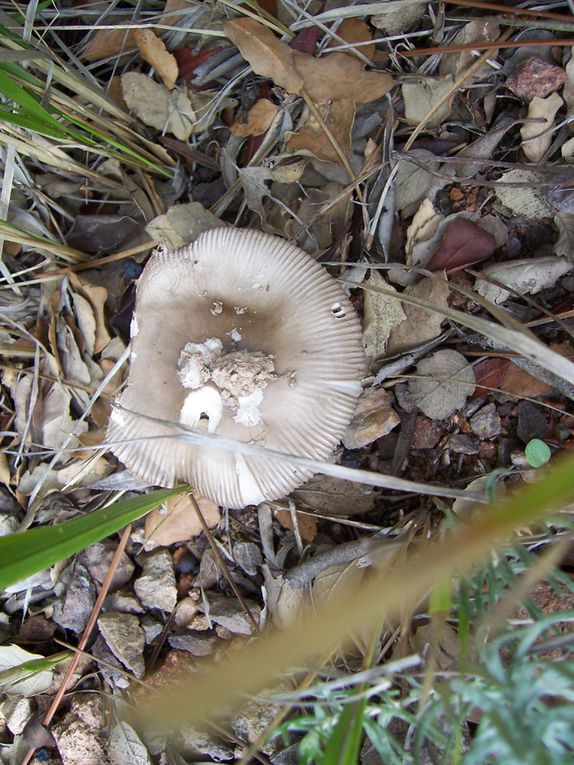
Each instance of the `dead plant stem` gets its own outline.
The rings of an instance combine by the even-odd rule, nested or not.
[[[104,601],[108,593],[113,577],[130,536],[131,528],[131,523],[124,530],[109,567],[85,629],[78,645],[79,651],[84,651],[95,625]],[[61,683],[43,720],[43,725],[48,726],[52,720],[67,690],[70,681],[82,654],[78,652],[72,658]],[[36,750],[36,747],[30,747],[20,765],[28,765]]]

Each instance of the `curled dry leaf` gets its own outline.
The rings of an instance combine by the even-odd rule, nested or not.
[[[473,392],[475,388],[475,375],[472,368],[464,356],[456,351],[448,349],[438,351],[425,358],[417,365],[416,372],[420,377],[410,380],[408,384],[412,399],[424,414],[431,419],[440,420],[447,418],[464,405],[467,399]]]
[[[288,92],[301,95],[305,93],[315,102],[320,104],[339,99],[350,99],[357,103],[365,103],[381,97],[393,87],[393,81],[389,74],[365,70],[361,61],[348,54],[336,52],[317,58],[293,49],[276,38],[270,30],[250,17],[228,22],[224,26],[225,32],[257,74],[272,79],[274,83]]]
[[[426,267],[431,271],[442,270],[451,273],[486,259],[492,255],[496,248],[497,244],[495,237],[472,221],[464,218],[460,218],[447,224],[438,248],[431,257]]]
[[[260,98],[247,113],[247,122],[236,122],[231,126],[230,130],[233,135],[240,137],[258,136],[264,134],[268,129],[273,121],[278,110],[277,105],[273,104],[269,99]]]
[[[164,43],[151,29],[136,29],[134,32],[134,38],[142,58],[155,69],[165,86],[170,90],[174,89],[178,74],[178,65],[174,56],[168,52]]]
[[[563,100],[556,92],[545,98],[534,97],[529,105],[527,122],[522,126],[520,131],[523,142],[522,148],[528,160],[532,162],[539,162],[550,146],[553,138],[552,133],[542,135],[552,126],[556,114],[563,104]]]

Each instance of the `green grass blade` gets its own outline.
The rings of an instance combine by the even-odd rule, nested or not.
[[[323,756],[321,760],[321,765],[356,765],[360,759],[359,755],[361,746],[364,715],[366,704],[366,699],[362,699],[346,705],[329,739]]]
[[[118,502],[106,508],[92,512],[80,518],[52,526],[34,529],[0,538],[0,590],[36,573],[96,542],[116,532],[146,514],[168,498],[188,490],[187,485],[176,489],[154,491],[145,495]]]

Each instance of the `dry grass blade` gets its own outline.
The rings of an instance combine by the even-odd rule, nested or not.
[[[189,441],[191,443],[221,449],[255,457],[277,460],[311,470],[316,473],[320,473],[345,480],[398,491],[417,492],[424,495],[450,497],[470,497],[467,492],[444,486],[435,486],[363,470],[350,468],[325,461],[312,459],[273,450],[238,441],[216,434],[210,434],[202,430],[185,427],[181,423],[161,421],[143,414],[129,411],[120,407],[123,411],[169,427],[173,432],[173,436],[159,436],[159,438],[171,437]],[[474,494],[471,499],[483,502],[483,497]],[[109,442],[98,448],[109,448]]]
[[[214,541],[213,536],[205,520],[200,507],[192,493],[189,493],[188,497],[193,507],[216,560],[241,606],[244,612],[251,624],[256,634],[260,634],[259,626],[232,577],[225,561],[220,551]]]
[[[548,473],[547,482],[530,486],[517,496],[498,506],[492,507],[473,518],[463,530],[447,539],[444,543],[430,545],[414,559],[408,558],[390,570],[384,569],[377,572],[356,591],[336,598],[294,628],[279,632],[272,632],[246,649],[233,659],[212,667],[204,674],[193,673],[193,679],[178,689],[170,688],[169,693],[154,697],[142,712],[143,717],[157,723],[159,718],[169,726],[194,723],[205,717],[216,718],[226,714],[243,699],[243,694],[255,692],[295,666],[314,666],[326,650],[333,651],[355,630],[373,628],[385,616],[395,614],[408,602],[414,602],[427,593],[434,582],[457,572],[466,572],[518,528],[534,521],[546,513],[568,505],[574,497],[574,483],[572,479],[573,459],[567,459]]]
[[[405,294],[397,295],[392,291],[377,287],[364,285],[362,289],[374,291],[387,296],[397,298],[404,302],[418,306],[432,313],[438,313],[453,321],[477,332],[500,343],[510,350],[520,354],[574,386],[574,363],[548,348],[544,344],[530,336],[530,332],[523,332],[498,325],[493,322],[454,309],[439,307],[427,301]],[[353,282],[352,286],[357,287]]]

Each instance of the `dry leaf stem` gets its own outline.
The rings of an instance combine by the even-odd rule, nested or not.
[[[192,493],[189,493],[189,498],[204,532],[216,560],[219,566],[223,572],[233,592],[237,598],[254,629],[255,633],[260,634],[259,626],[253,615],[247,605],[241,593],[232,578],[229,570],[225,561],[213,539],[211,532],[204,518],[200,508]]]
[[[538,39],[524,39],[517,41],[513,41],[505,42],[502,47],[499,41],[456,44],[444,46],[413,49],[400,52],[400,58],[409,58],[421,56],[429,56],[439,54],[445,54],[479,50],[495,50],[501,47],[510,48],[535,47],[558,47],[562,46],[567,47],[574,45],[574,39],[569,38],[563,39],[556,39],[555,38],[542,40]],[[384,61],[390,59],[392,54],[384,52],[375,56],[373,60],[376,62]]]

